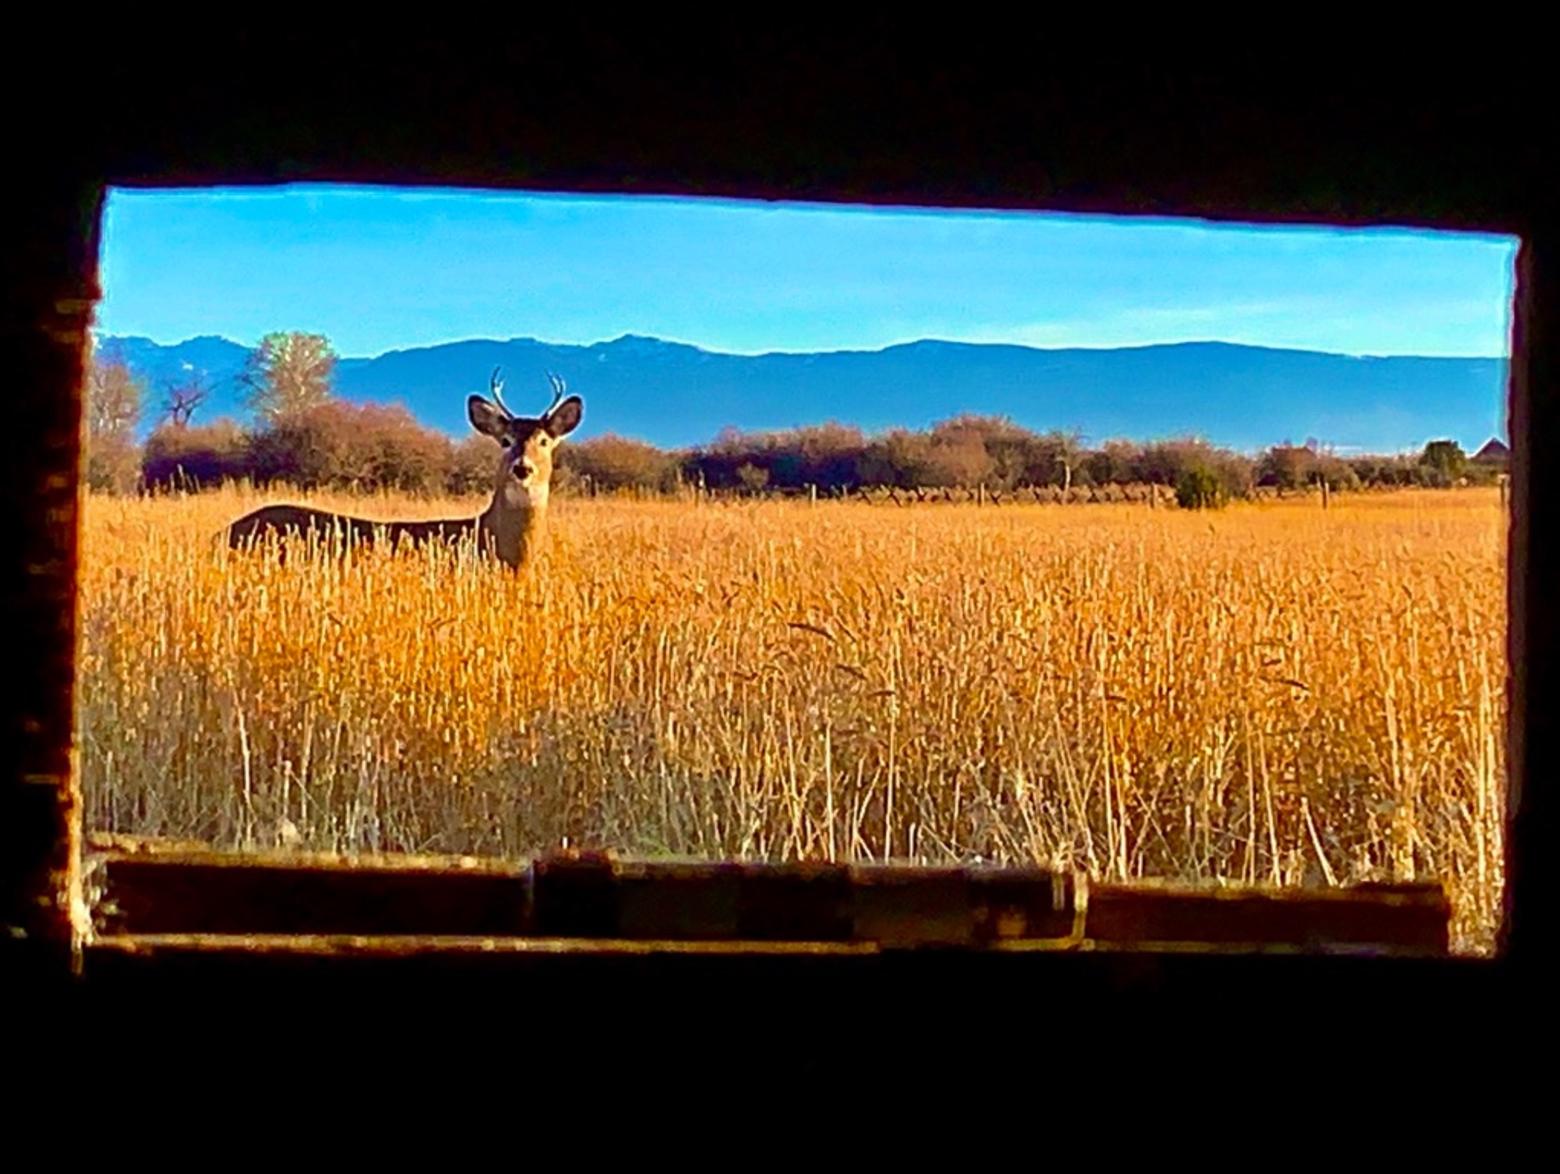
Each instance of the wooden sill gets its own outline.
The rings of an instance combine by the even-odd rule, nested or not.
[[[89,951],[129,955],[237,952],[315,955],[507,954],[852,956],[926,947],[1003,953],[1047,951],[1236,954],[1343,954],[1441,956],[1448,954],[1450,909],[1439,885],[1387,885],[1327,890],[1196,888],[1180,885],[1098,885],[1077,874],[1021,869],[619,860],[600,854],[551,855],[526,864],[470,858],[221,853],[199,845],[94,836],[87,847],[94,930]]]

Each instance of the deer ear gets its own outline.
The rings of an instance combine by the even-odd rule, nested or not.
[[[550,411],[543,424],[551,436],[556,439],[561,438],[574,430],[581,421],[583,413],[582,401],[579,396],[570,396]]]
[[[508,422],[501,410],[482,396],[472,394],[468,399],[468,415],[471,423],[477,431],[506,443],[509,438]]]

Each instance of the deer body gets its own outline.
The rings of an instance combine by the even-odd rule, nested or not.
[[[583,410],[579,396],[563,397],[563,382],[554,378],[554,402],[543,416],[532,418],[515,417],[502,402],[500,381],[495,371],[491,385],[496,404],[476,394],[468,398],[468,416],[475,429],[498,440],[503,447],[491,504],[475,518],[399,521],[378,521],[295,505],[271,505],[260,508],[230,524],[226,532],[229,547],[243,547],[270,533],[288,537],[328,539],[338,535],[354,543],[372,544],[384,539],[392,549],[403,542],[457,542],[469,536],[475,537],[480,550],[519,570],[537,551],[544,534],[555,446],[580,423]]]

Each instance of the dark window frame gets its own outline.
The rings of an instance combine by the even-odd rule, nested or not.
[[[825,96],[783,100],[775,76],[764,73],[734,114],[706,116],[660,74],[634,72],[615,89],[593,74],[597,102],[571,111],[543,76],[478,84],[412,114],[401,97],[377,112],[330,84],[306,86],[301,94],[265,99],[207,78],[204,108],[173,88],[157,89],[128,114],[111,113],[78,153],[40,154],[54,164],[22,199],[18,278],[5,310],[12,371],[36,390],[20,402],[6,475],[9,497],[26,506],[7,571],[21,638],[15,761],[4,797],[0,895],[12,937],[5,949],[30,972],[54,976],[73,969],[111,986],[130,973],[172,974],[171,956],[205,957],[190,941],[98,960],[83,938],[83,837],[72,760],[71,733],[81,350],[97,294],[96,259],[102,196],[108,185],[167,186],[298,180],[748,196],[1164,215],[1348,225],[1401,224],[1514,233],[1521,237],[1510,388],[1512,528],[1508,575],[1510,692],[1507,896],[1499,957],[1486,963],[1330,957],[1296,965],[1274,956],[1153,962],[1151,985],[1164,992],[1209,979],[1285,987],[1323,974],[1335,993],[1402,984],[1424,991],[1464,983],[1470,967],[1502,991],[1525,969],[1545,901],[1532,847],[1539,823],[1532,777],[1555,762],[1554,735],[1526,718],[1547,687],[1556,633],[1540,602],[1557,597],[1555,569],[1529,552],[1548,549],[1550,477],[1531,460],[1537,443],[1560,433],[1556,391],[1557,215],[1535,182],[1545,166],[1526,142],[1542,97],[1481,77],[1506,103],[1453,116],[1449,105],[1394,123],[1406,106],[1390,74],[1309,105],[1253,75],[1197,75],[1159,111],[1137,102],[1173,75],[1156,74],[1100,107],[1098,89],[1071,98],[1060,81],[1035,99],[1040,113],[1076,116],[1031,158],[996,154],[1045,119],[1032,115],[999,75],[974,87],[974,107],[990,114],[983,139],[933,131],[919,157],[908,133],[930,111],[960,105],[945,88],[929,97],[893,91],[904,110],[880,114],[886,149],[857,157],[859,123],[831,126],[829,112],[864,93],[841,54],[807,66]],[[348,67],[349,82],[456,76],[455,54]],[[1233,145],[1222,152],[1186,130],[1186,111],[1222,114]],[[691,116],[693,128],[649,132],[621,104],[638,91],[658,117]],[[759,110],[778,121],[777,142],[753,148],[733,128]],[[1124,982],[1145,959],[1130,950],[1088,970]],[[440,148],[451,115],[487,111],[458,146]],[[1035,951],[1010,964],[1057,974],[1066,954]],[[230,950],[256,966],[282,946],[232,940]],[[1493,152],[1514,161],[1509,175],[1481,178],[1471,166]],[[857,74],[880,83],[894,68],[875,53]],[[364,940],[351,949],[393,961],[394,951]],[[463,968],[505,969],[489,955],[467,958]],[[1239,106],[1250,92],[1271,99],[1252,114]],[[1267,162],[1271,172],[1251,180],[1239,165]],[[726,76],[724,92],[741,94],[743,79]],[[1265,139],[1295,150],[1280,162]],[[233,133],[260,128],[250,142]]]

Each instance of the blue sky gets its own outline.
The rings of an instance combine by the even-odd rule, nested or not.
[[[1208,339],[1354,354],[1507,355],[1514,239],[1406,231],[1273,228],[1180,221],[635,198],[550,196],[310,187],[111,193],[105,218],[99,331],[145,336],[164,343],[215,333],[249,345],[268,330],[317,330],[349,357],[467,338],[531,338],[585,344],[634,332],[734,352],[870,349],[920,338],[1097,347]]]

